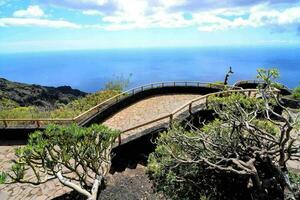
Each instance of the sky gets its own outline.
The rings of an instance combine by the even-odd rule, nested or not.
[[[252,46],[263,45],[300,45],[300,0],[269,0],[265,1],[259,0],[0,0],[0,53],[53,51],[92,49],[173,47],[231,46],[239,46],[248,45]]]

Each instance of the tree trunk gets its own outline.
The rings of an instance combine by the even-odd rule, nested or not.
[[[97,200],[98,192],[100,186],[102,181],[102,176],[97,175],[95,180],[93,184],[93,185],[91,192],[91,196],[86,200]]]

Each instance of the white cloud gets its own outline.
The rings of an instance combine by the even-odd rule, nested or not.
[[[82,25],[80,25],[70,22],[62,20],[48,20],[44,19],[26,18],[0,18],[0,27],[15,26],[36,26],[40,27],[57,28],[76,28],[74,29],[82,28]]]
[[[162,6],[167,7],[171,7],[183,5],[187,3],[187,1],[185,0],[160,0],[159,2]]]
[[[288,26],[292,24],[296,24],[300,23],[300,7],[286,8],[288,9],[280,10],[270,9],[264,6],[256,7],[249,10],[248,16],[244,18],[240,17],[237,17],[231,20],[224,18],[214,14],[206,14],[200,13],[194,15],[196,23],[199,27],[198,29],[201,31],[211,32],[212,31],[225,30],[233,28],[248,27],[254,27],[277,26],[283,27]]]
[[[229,4],[222,3],[230,7],[225,7],[206,10],[193,10],[190,6],[192,1],[196,7],[199,6],[195,0],[102,0],[80,0],[76,1],[70,0],[60,0],[61,5],[72,5],[74,8],[81,9],[82,14],[86,15],[97,16],[102,20],[99,24],[86,25],[84,24],[76,24],[71,22],[60,20],[33,20],[44,16],[44,12],[37,6],[31,6],[24,10],[16,11],[13,15],[16,17],[22,17],[25,19],[9,18],[0,19],[0,26],[13,26],[30,26],[59,27],[77,28],[115,30],[154,28],[172,28],[195,27],[200,31],[207,32],[218,31],[248,27],[279,27],[284,28],[291,25],[300,23],[300,8],[293,5],[281,8],[270,3],[261,3],[257,4],[258,0],[253,0],[256,2],[247,6],[237,1],[229,0]],[[217,0],[205,0],[199,4],[217,2]],[[52,3],[59,1],[47,0]],[[186,8],[181,10],[176,8]]]
[[[81,12],[85,15],[96,16],[102,16],[103,14],[103,13],[97,10],[85,10]]]
[[[109,1],[107,0],[75,0],[79,3],[86,4],[93,4],[93,3],[97,5],[101,5],[100,6],[105,4]],[[72,1],[74,0],[70,0]]]
[[[39,18],[44,16],[45,15],[43,11],[40,7],[35,5],[36,6],[30,6],[25,10],[18,10],[13,13],[14,18],[15,17],[19,17],[34,18]]]

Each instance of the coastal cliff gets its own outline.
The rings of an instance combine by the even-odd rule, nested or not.
[[[77,89],[73,89],[69,86],[52,87],[28,84],[10,81],[0,77],[0,99],[8,99],[14,102],[20,106],[35,106],[42,107],[50,109],[54,108],[57,104],[66,104],[79,98],[87,95],[88,94]]]

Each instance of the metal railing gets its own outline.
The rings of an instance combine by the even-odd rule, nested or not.
[[[156,88],[171,87],[185,86],[186,87],[190,86],[199,87],[217,88],[220,89],[224,88],[224,85],[215,83],[204,82],[190,81],[171,81],[167,82],[161,82],[153,83],[137,87],[123,92],[108,99],[104,101],[84,112],[73,118],[55,119],[48,119],[44,118],[36,119],[0,119],[0,128],[45,128],[48,124],[52,123],[64,125],[66,124],[75,123],[81,125],[87,120],[96,115],[104,110],[108,107],[114,104],[119,102],[128,97],[136,94],[143,91]],[[243,89],[235,86],[228,86],[228,88],[232,88]]]
[[[265,82],[258,80],[240,80],[242,81],[237,81],[236,84],[235,82],[233,86],[236,87],[238,87],[238,85],[243,84],[262,84]]]
[[[118,143],[121,144],[122,142],[122,134],[141,128],[154,123],[168,119],[168,124],[171,124],[175,118],[175,115],[187,111],[191,114],[192,114],[193,105],[197,103],[197,102],[203,105],[205,104],[207,108],[208,107],[209,101],[209,97],[216,96],[224,96],[231,93],[242,93],[248,96],[251,96],[257,94],[258,89],[246,89],[242,90],[238,89],[240,90],[229,90],[218,92],[208,94],[194,99],[182,106],[176,109],[172,112],[168,114],[152,120],[146,122],[133,127],[129,128],[125,130],[121,131],[121,134],[118,139]],[[199,105],[200,104],[196,105],[199,106]],[[198,102],[201,101],[203,102]]]

